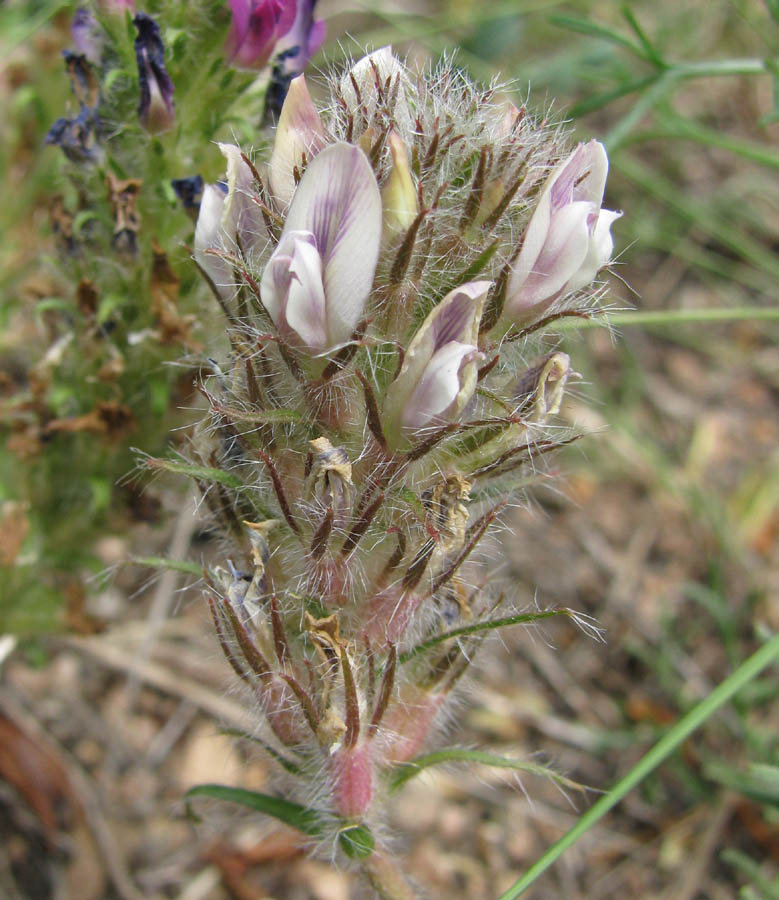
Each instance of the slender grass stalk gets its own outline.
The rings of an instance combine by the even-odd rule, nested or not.
[[[684,324],[711,324],[744,320],[763,321],[779,321],[779,308],[746,306],[736,308],[730,307],[718,308],[609,312],[601,316],[590,318],[563,319],[555,324],[555,329],[561,331],[572,331],[589,328],[608,326],[617,328],[632,327],[674,326]]]
[[[756,652],[672,727],[636,765],[606,794],[599,799],[560,840],[555,843],[510,889],[503,894],[497,900],[514,900],[519,897],[570,847],[623,799],[634,788],[677,749],[694,731],[702,725],[721,707],[771,663],[779,661],[779,635],[776,635]]]

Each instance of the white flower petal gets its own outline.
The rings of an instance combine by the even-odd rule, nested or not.
[[[276,200],[282,208],[288,206],[295,192],[294,167],[301,168],[304,156],[309,163],[325,145],[325,132],[318,112],[310,96],[304,76],[300,75],[291,81],[279,118],[269,169],[270,188]]]
[[[601,210],[599,214],[590,239],[587,256],[578,271],[567,283],[566,290],[570,292],[581,289],[589,284],[596,278],[598,271],[604,267],[609,262],[613,249],[613,239],[610,232],[611,224],[622,215],[622,213],[608,210]]]
[[[194,255],[198,264],[206,273],[222,295],[226,297],[232,294],[235,280],[232,268],[228,262],[205,252],[210,249],[225,250],[221,224],[226,195],[220,186],[208,183],[203,191],[194,237]]]

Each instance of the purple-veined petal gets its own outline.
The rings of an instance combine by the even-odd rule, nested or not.
[[[441,419],[456,400],[461,390],[460,371],[463,364],[481,356],[476,347],[472,345],[451,341],[443,346],[434,353],[412,395],[408,399],[403,412],[402,423],[405,428],[417,429],[436,423]]]
[[[578,271],[587,256],[590,240],[590,225],[588,219],[592,215],[598,212],[590,203],[576,202],[562,208],[552,219],[541,251],[534,262],[532,270],[512,298],[512,303],[516,309],[527,309],[556,295]]]
[[[328,349],[349,340],[361,317],[373,282],[378,255],[382,224],[380,193],[369,160],[359,148],[345,143],[336,143],[321,151],[308,166],[293,198],[282,234],[292,231],[307,231],[312,233],[323,263],[323,280],[327,306]]]
[[[477,350],[479,322],[491,281],[468,282],[452,291],[429,313],[407,348],[400,372],[388,389],[383,416],[384,433],[394,446],[402,443],[403,430],[420,428],[427,424],[456,419],[472,396],[476,382],[476,361],[481,355]]]

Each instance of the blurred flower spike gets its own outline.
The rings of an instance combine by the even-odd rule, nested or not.
[[[139,13],[134,17],[133,22],[138,32],[135,42],[135,51],[139,75],[139,118],[143,127],[151,133],[160,133],[170,128],[176,119],[173,98],[174,86],[167,72],[164,61],[164,46],[157,23],[152,17],[144,13]]]
[[[278,245],[267,264],[262,277],[261,293],[265,307],[284,338],[315,353],[325,353],[348,341],[361,318],[373,282],[382,230],[381,197],[371,165],[360,148],[344,143],[336,143],[319,153],[306,169],[292,201]]]
[[[608,160],[604,146],[595,140],[579,146],[552,171],[543,188],[536,208],[526,231],[523,243],[508,283],[504,313],[504,318],[519,324],[535,319],[559,297],[588,286],[609,261],[613,248],[610,226],[623,213],[601,209],[608,170]]]
[[[274,52],[277,42],[295,26],[298,5],[297,0],[230,0],[233,15],[231,28],[228,37],[226,51],[232,63],[238,67],[250,69],[261,69],[267,64]]]

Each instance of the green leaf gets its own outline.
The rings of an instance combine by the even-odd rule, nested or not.
[[[389,783],[389,791],[396,791],[409,780],[422,772],[426,768],[437,765],[455,762],[463,762],[510,769],[550,778],[562,787],[579,791],[586,791],[586,787],[558,773],[546,766],[537,763],[514,759],[483,751],[458,748],[449,748],[421,756],[402,765],[392,776]]]
[[[203,796],[234,803],[268,815],[310,836],[320,836],[323,830],[324,818],[322,813],[285,799],[257,792],[215,784],[203,784],[190,789],[185,795],[188,811],[191,815],[189,800],[194,797]]]
[[[621,46],[643,59],[647,59],[645,51],[620,33],[608,27],[589,20],[566,16],[550,16],[551,23],[567,30],[582,34],[587,36],[600,38],[617,45]]]
[[[375,847],[375,841],[371,831],[366,825],[355,825],[353,826],[348,826],[339,832],[338,838],[341,848],[348,857],[352,859],[363,859],[371,855]]]
[[[123,295],[116,293],[111,293],[100,299],[96,315],[97,322],[102,325],[112,316],[114,312],[120,308],[124,302],[125,298]]]
[[[98,219],[97,214],[90,210],[83,210],[78,212],[74,218],[72,227],[74,235],[79,238],[82,236],[83,228],[90,222]]]

